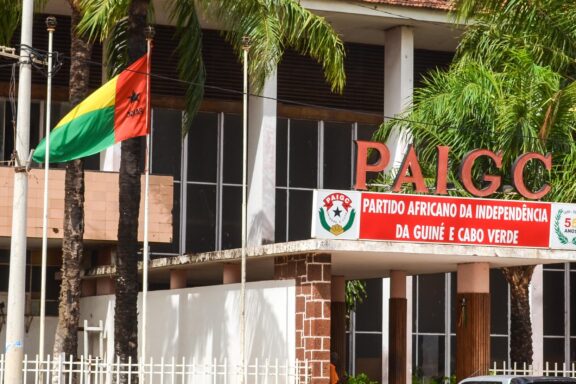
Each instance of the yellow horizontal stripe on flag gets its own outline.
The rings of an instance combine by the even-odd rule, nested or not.
[[[116,86],[118,76],[116,76],[98,89],[85,99],[68,113],[62,120],[60,120],[54,129],[64,126],[71,122],[73,120],[88,113],[105,108],[115,106]]]

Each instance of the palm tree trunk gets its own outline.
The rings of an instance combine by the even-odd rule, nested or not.
[[[64,230],[62,250],[62,278],[59,305],[59,315],[53,351],[53,355],[57,356],[61,354],[77,356],[78,342],[77,334],[78,332],[81,289],[81,279],[80,275],[83,252],[84,214],[84,172],[82,160],[75,160],[66,163],[65,188],[65,205]],[[77,35],[75,30],[81,18],[80,13],[74,2],[70,0],[70,5],[72,9],[71,26],[71,58],[69,92],[69,98],[73,107],[87,97],[89,84],[89,66],[88,61],[91,55],[91,44]]]
[[[138,352],[138,333],[137,298],[139,289],[137,264],[138,260],[138,222],[141,193],[141,172],[140,168],[141,138],[125,140],[121,144],[121,158],[119,178],[119,212],[116,290],[115,323],[115,352],[122,362],[127,362],[131,356],[133,362],[137,362]],[[148,0],[133,0],[130,6],[128,24],[128,58],[130,63],[142,56],[146,51],[146,44],[144,34],[148,4]]]
[[[521,364],[526,363],[527,365],[532,364],[533,360],[532,335],[532,328],[530,316],[529,287],[535,266],[525,266],[502,268],[504,275],[510,286],[511,298],[511,319],[510,354],[511,362]]]

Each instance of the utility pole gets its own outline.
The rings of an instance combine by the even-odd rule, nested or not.
[[[6,330],[6,342],[5,351],[6,359],[4,384],[21,384],[23,380],[22,368],[24,340],[25,279],[26,270],[27,190],[28,184],[26,168],[29,150],[31,87],[31,78],[30,49],[32,45],[33,0],[23,0],[22,5],[21,39],[18,93],[17,125],[15,141],[15,164],[11,247]]]

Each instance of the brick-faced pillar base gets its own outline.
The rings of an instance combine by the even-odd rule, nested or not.
[[[390,298],[389,301],[389,378],[389,384],[401,384],[406,383],[407,371],[407,364],[406,360],[407,352],[407,344],[406,340],[407,336],[407,299],[403,298]]]
[[[328,384],[330,375],[330,322],[331,314],[330,310],[331,302],[331,256],[327,254],[305,254],[301,255],[279,257],[275,258],[275,280],[295,279],[296,285],[296,295],[295,306],[296,358],[300,360],[308,360],[311,368],[312,382],[316,384]]]
[[[471,376],[488,375],[490,363],[490,305],[489,282],[489,267],[487,263],[458,264],[458,275],[456,303],[454,303],[456,310],[456,382]]]
[[[346,314],[345,291],[346,282],[345,281],[344,276],[332,276],[331,287],[331,343],[331,352],[335,353],[337,357],[337,360],[332,362],[334,363],[339,377],[344,378],[346,367]]]

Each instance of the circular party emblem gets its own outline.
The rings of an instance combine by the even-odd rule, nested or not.
[[[355,211],[351,206],[352,200],[346,195],[342,193],[332,193],[323,199],[323,204],[319,211],[320,223],[325,230],[337,236],[345,232],[351,228],[354,222],[356,213]]]

